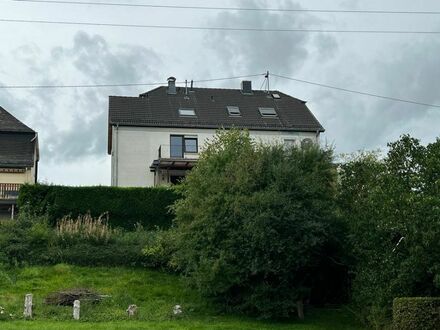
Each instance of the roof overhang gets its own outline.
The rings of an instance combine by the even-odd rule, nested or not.
[[[326,130],[322,127],[288,127],[266,126],[245,126],[241,125],[219,124],[201,124],[197,123],[184,125],[180,124],[161,123],[157,122],[151,123],[117,122],[110,122],[109,125],[109,137],[113,126],[124,127],[155,127],[175,129],[176,128],[183,129],[187,128],[188,129],[235,129],[244,129],[252,131],[272,131],[305,132],[322,133]]]
[[[166,158],[162,158],[160,159],[154,160],[150,167],[150,171],[152,172],[156,172],[156,171],[161,169],[168,170],[189,170],[191,169],[196,165],[197,161],[196,159],[186,159]]]

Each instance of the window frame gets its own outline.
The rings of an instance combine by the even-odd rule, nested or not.
[[[184,136],[182,135],[175,134],[171,134],[170,137],[170,149],[169,154],[170,158],[183,158],[184,156],[184,146],[183,148],[184,142]],[[176,147],[180,147],[181,155],[181,157],[177,156],[173,156],[172,154],[172,150],[173,146]],[[180,138],[181,142],[182,142],[181,145],[173,145],[172,140],[174,138]]]
[[[260,107],[258,108],[261,116],[267,118],[278,118],[278,114],[275,108],[271,107]],[[266,112],[265,114],[264,111],[268,111],[269,110],[273,110],[273,115],[271,112],[270,114]]]
[[[182,117],[197,117],[197,115],[194,108],[179,108],[178,111],[179,116]],[[190,111],[194,114],[182,114],[184,113],[181,113],[185,111]]]
[[[170,158],[184,158],[186,153],[187,154],[198,154],[199,147],[198,142],[198,137],[196,136],[191,136],[187,135],[187,136],[180,134],[170,134]],[[180,138],[182,142],[181,147],[181,157],[176,156],[172,156],[172,152],[171,151],[173,146],[178,147],[180,147],[180,145],[173,145],[172,143],[172,139],[174,138]],[[189,140],[195,140],[195,150],[197,151],[191,151],[187,150],[186,141]]]
[[[229,105],[227,106],[226,106],[228,113],[229,116],[232,117],[241,117],[241,112],[239,106],[233,106]],[[239,112],[233,113],[231,112],[232,109],[235,109]]]
[[[187,137],[183,136],[183,149],[184,153],[197,154],[198,154],[198,138],[196,137]],[[188,141],[189,140],[195,140],[195,151],[188,151],[187,148],[186,141]]]

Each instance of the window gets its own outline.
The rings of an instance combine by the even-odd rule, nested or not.
[[[198,138],[189,137],[185,137],[184,140],[184,145],[185,149],[184,152],[189,153],[196,153],[198,152],[197,139]]]
[[[313,144],[313,143],[312,139],[308,138],[306,138],[301,141],[301,147],[304,149],[311,147]]]
[[[196,117],[195,110],[191,108],[179,108],[179,115],[182,116],[192,117]]]
[[[241,116],[241,114],[240,110],[238,106],[227,106],[227,111],[228,109],[229,116]]]
[[[192,136],[174,135],[170,135],[170,158],[184,158],[184,153],[198,153],[198,141],[197,137]]]
[[[272,97],[275,99],[280,99],[281,98],[280,94],[274,93],[273,92]]]
[[[171,135],[170,140],[170,157],[173,158],[183,158],[183,136],[179,135]]]
[[[261,116],[266,117],[278,117],[278,116],[274,108],[268,108],[260,107],[259,109]]]
[[[285,139],[284,142],[284,147],[285,149],[289,149],[297,146],[297,141],[294,139]]]
[[[185,177],[186,176],[178,175],[170,175],[170,182],[174,185],[180,184]]]

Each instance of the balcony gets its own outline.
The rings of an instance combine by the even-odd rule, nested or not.
[[[17,200],[21,184],[7,183],[0,183],[0,202],[14,202]]]
[[[158,169],[163,169],[184,170],[191,169],[196,163],[200,155],[196,152],[185,152],[184,147],[179,145],[160,145],[158,151],[158,159],[154,160],[150,167],[150,171],[154,172]]]

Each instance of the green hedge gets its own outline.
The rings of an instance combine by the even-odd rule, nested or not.
[[[18,201],[19,208],[26,207],[31,214],[40,215],[47,215],[51,224],[55,224],[57,220],[69,214],[75,217],[80,214],[90,212],[95,218],[105,212],[109,212],[109,222],[112,226],[128,229],[133,229],[137,223],[142,224],[147,230],[155,227],[168,228],[173,220],[168,208],[177,199],[177,195],[173,190],[166,188],[125,188],[100,186],[88,187],[73,187],[49,185],[24,185],[20,190]]]
[[[408,298],[398,298],[394,299],[393,308],[393,325],[394,329],[405,330],[435,330],[440,329],[440,297],[412,297]]]

